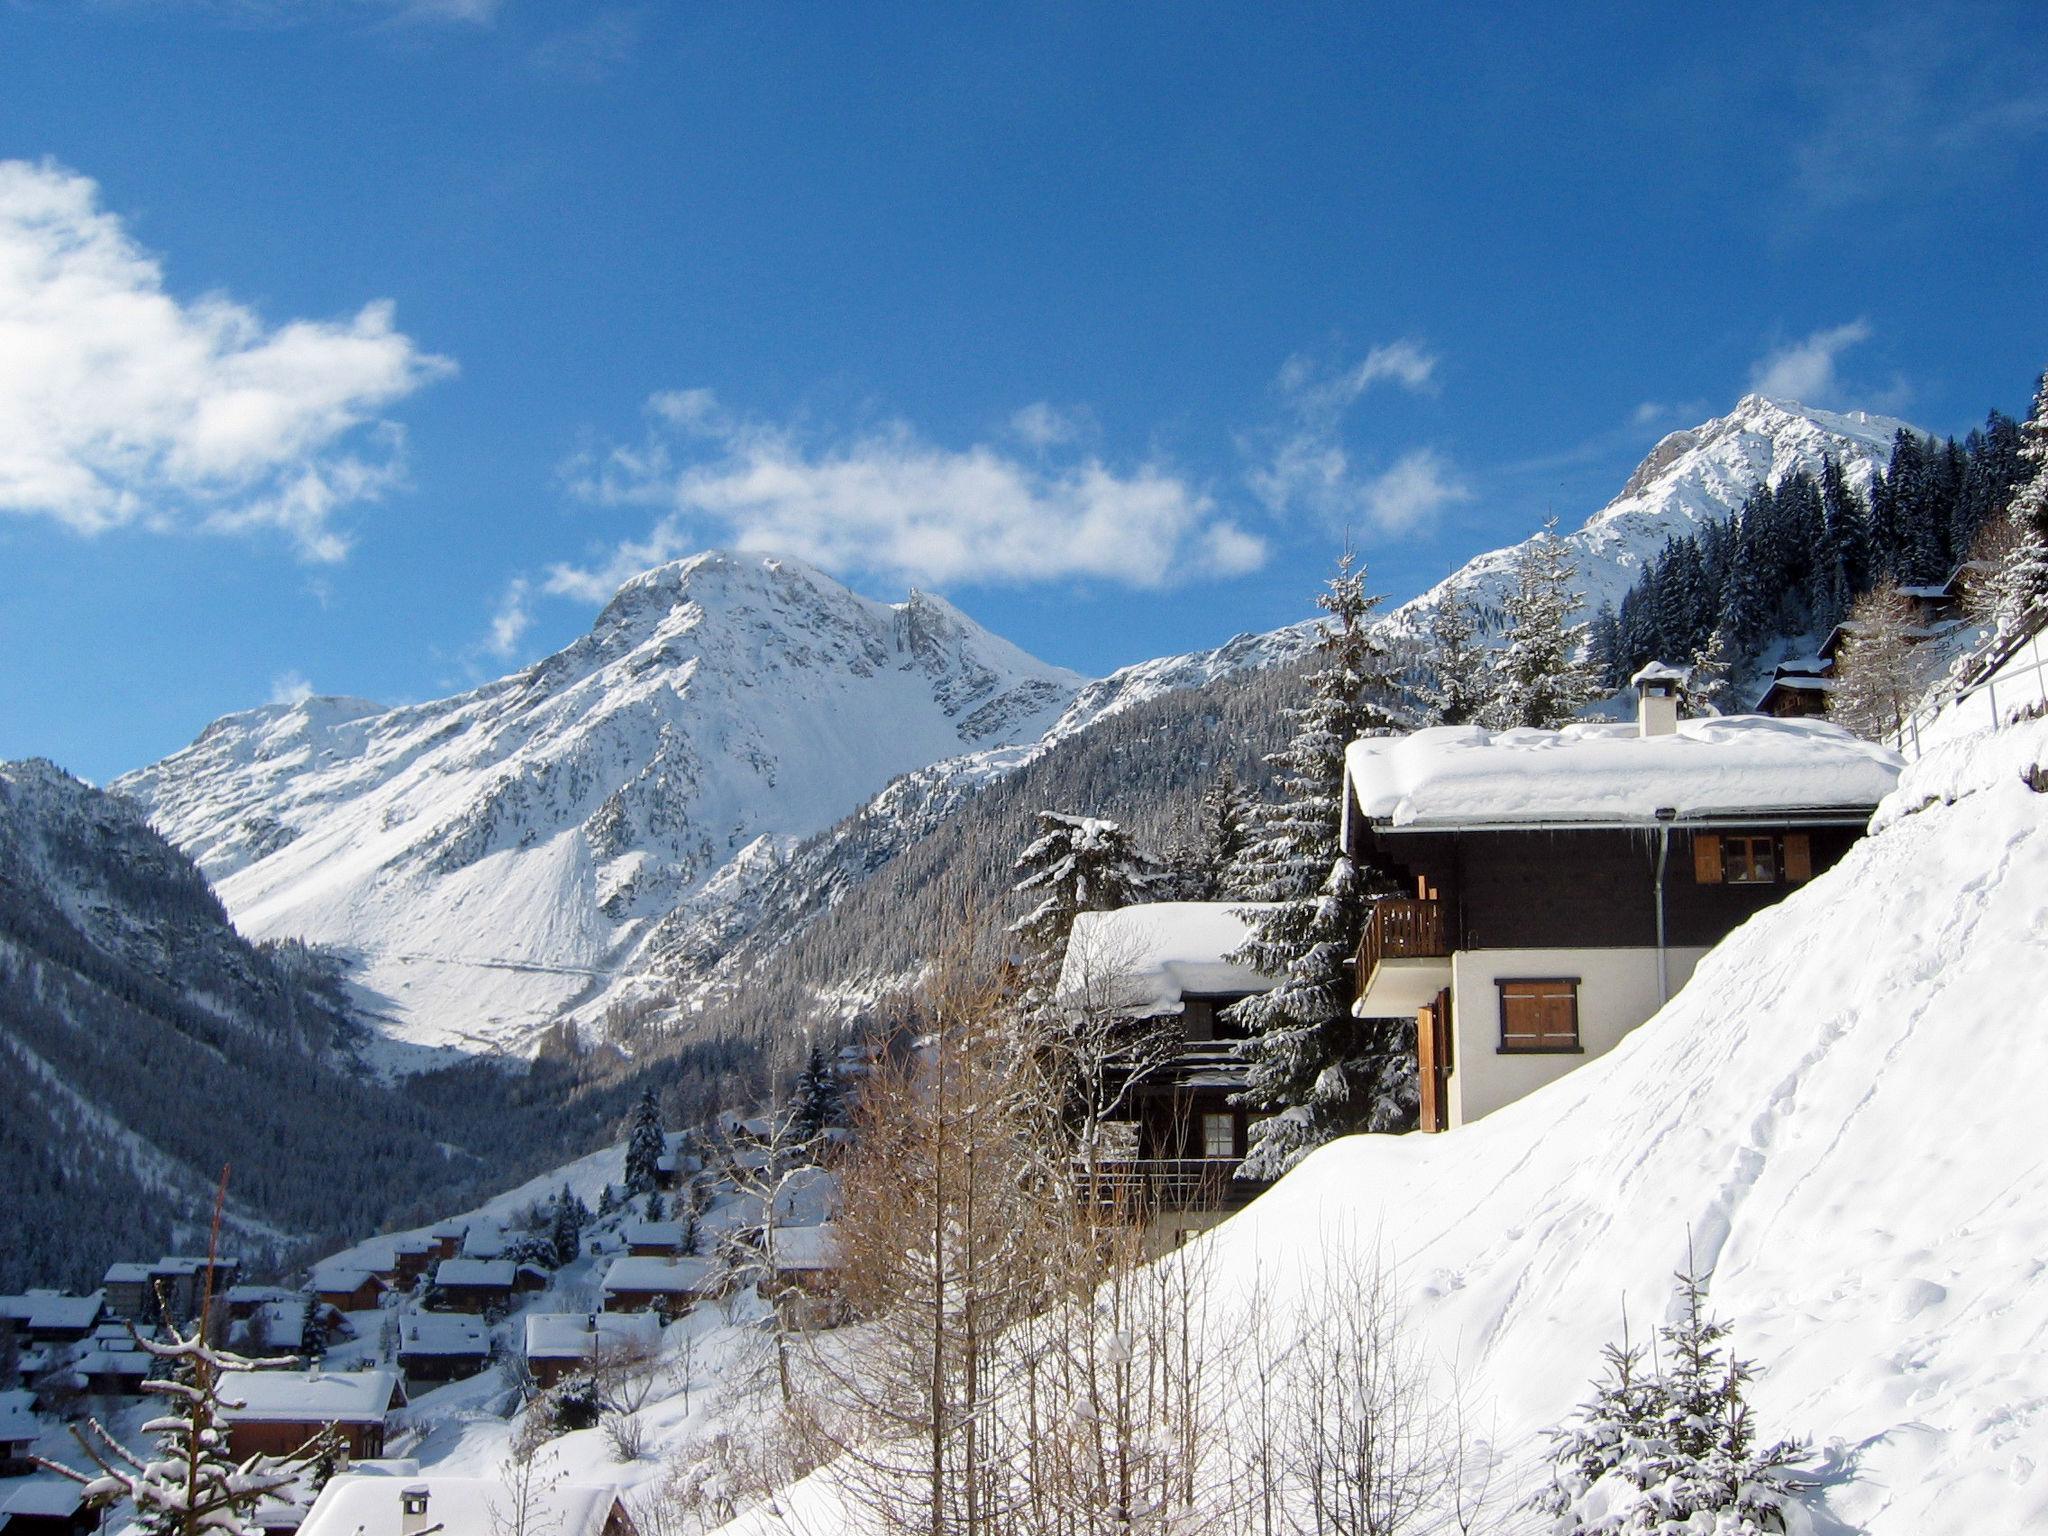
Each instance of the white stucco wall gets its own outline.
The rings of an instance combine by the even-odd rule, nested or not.
[[[1653,948],[1592,948],[1584,949],[1510,949],[1459,951],[1452,959],[1453,1069],[1448,1084],[1448,1122],[1452,1127],[1473,1121],[1557,1078],[1612,1048],[1626,1033],[1647,1020],[1659,1007],[1657,951]],[[1580,1053],[1502,1053],[1498,980],[1577,977]],[[1666,950],[1668,985],[1674,995],[1707,951],[1703,946]]]

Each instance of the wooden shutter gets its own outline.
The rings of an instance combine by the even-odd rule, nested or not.
[[[1811,879],[1812,871],[1810,835],[1803,832],[1787,832],[1783,839],[1783,864],[1785,880],[1796,883]]]
[[[1723,866],[1721,840],[1718,834],[1702,832],[1693,834],[1693,848],[1696,884],[1721,884],[1723,879]]]

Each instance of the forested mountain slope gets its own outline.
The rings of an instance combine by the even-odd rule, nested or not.
[[[149,1258],[202,1237],[220,1167],[232,1163],[230,1243],[249,1256],[307,1239],[370,1229],[401,1205],[445,1200],[470,1188],[481,1165],[450,1145],[425,1111],[363,1081],[348,1059],[355,1031],[324,968],[299,946],[259,949],[238,936],[199,872],[121,800],[85,785],[45,762],[0,763],[0,1191],[0,1286],[94,1282],[112,1259]]]

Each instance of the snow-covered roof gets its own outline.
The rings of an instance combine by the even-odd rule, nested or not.
[[[261,1370],[237,1374],[223,1386],[223,1396],[239,1405],[222,1407],[225,1422],[350,1423],[383,1421],[396,1396],[401,1401],[397,1374],[388,1370],[339,1372],[316,1370]]]
[[[516,1283],[517,1267],[511,1260],[458,1258],[441,1261],[436,1269],[434,1283],[439,1286],[488,1287],[511,1289]]]
[[[401,1320],[399,1352],[403,1355],[437,1355],[470,1356],[488,1353],[490,1344],[489,1330],[479,1318],[464,1314],[422,1312],[408,1315]]]
[[[836,1172],[818,1166],[809,1166],[792,1170],[777,1185],[771,1205],[772,1218],[779,1227],[813,1226],[829,1220],[838,1213],[842,1197],[842,1180]]]
[[[17,1442],[32,1441],[40,1436],[41,1426],[33,1411],[34,1393],[24,1389],[0,1391],[0,1442]]]
[[[1673,666],[1662,662],[1652,661],[1641,668],[1629,678],[1630,685],[1639,687],[1646,682],[1667,682],[1682,685],[1690,676],[1690,669]]]
[[[405,1528],[402,1496],[425,1492],[427,1503],[423,1524],[440,1536],[496,1536],[519,1501],[500,1479],[462,1478],[379,1469],[341,1473],[329,1480],[299,1529],[302,1536],[400,1536]],[[520,1511],[520,1523],[553,1536],[598,1536],[617,1504],[620,1493],[615,1485],[535,1479],[527,1507]]]
[[[77,1513],[84,1499],[83,1485],[56,1476],[37,1476],[24,1479],[10,1479],[0,1483],[0,1524],[15,1516],[66,1519]]]
[[[817,1225],[776,1229],[773,1237],[774,1267],[778,1272],[793,1273],[829,1271],[838,1268],[837,1228],[832,1222]]]
[[[1129,906],[1109,912],[1085,912],[1076,916],[1057,990],[1058,999],[1069,1006],[1100,1008],[1140,1018],[1180,1013],[1185,994],[1237,994],[1268,990],[1274,980],[1249,967],[1232,963],[1226,959],[1250,937],[1247,916],[1264,910],[1256,903],[1164,902]]]
[[[627,1244],[638,1246],[663,1246],[673,1248],[680,1247],[683,1237],[683,1227],[680,1222],[639,1220],[625,1224],[621,1234]]]
[[[32,1331],[80,1331],[91,1327],[98,1318],[103,1306],[103,1295],[97,1291],[85,1296],[76,1296],[50,1291],[31,1291],[21,1295],[0,1296],[0,1317]]]
[[[587,1359],[599,1345],[609,1349],[627,1347],[658,1349],[661,1336],[661,1321],[654,1313],[537,1313],[526,1316],[524,1346],[527,1359]]]
[[[1518,729],[1495,733],[1473,725],[1432,727],[1403,736],[1355,740],[1346,751],[1346,818],[1355,810],[1385,829],[1403,830],[1540,825],[1631,825],[1772,815],[1866,815],[1894,786],[1903,763],[1898,754],[1824,722],[1745,715],[1682,720],[1673,733],[1645,737],[1634,724],[1580,723],[1557,730]]]
[[[383,1284],[381,1278],[374,1270],[359,1264],[328,1263],[314,1266],[309,1275],[309,1288],[319,1292],[350,1293],[369,1283]]]
[[[614,1259],[605,1274],[601,1289],[608,1294],[627,1292],[668,1293],[700,1293],[710,1288],[714,1267],[707,1259],[686,1257],[674,1259],[626,1256]]]

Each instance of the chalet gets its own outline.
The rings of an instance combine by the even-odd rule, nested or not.
[[[775,1228],[772,1236],[771,1277],[762,1290],[784,1321],[810,1327],[829,1326],[841,1320],[842,1307],[837,1294],[840,1263],[837,1226],[827,1222],[814,1225]]]
[[[397,1360],[409,1384],[445,1382],[474,1375],[490,1365],[491,1339],[488,1324],[469,1314],[420,1312],[406,1315],[401,1321]]]
[[[653,1359],[660,1351],[662,1323],[653,1311],[623,1312],[528,1314],[524,1327],[524,1359],[534,1382],[544,1390],[602,1357]]]
[[[790,1170],[777,1184],[769,1205],[769,1220],[778,1228],[813,1226],[836,1219],[843,1205],[843,1179],[839,1173],[816,1164]]]
[[[442,1259],[455,1257],[459,1251],[459,1238],[447,1247],[451,1250],[443,1253],[444,1244],[430,1233],[393,1239],[391,1247],[393,1284],[408,1288]]]
[[[9,1478],[28,1474],[35,1469],[30,1457],[35,1441],[42,1435],[42,1426],[34,1411],[34,1394],[26,1389],[0,1390],[0,1477]]]
[[[11,1327],[17,1340],[40,1344],[76,1343],[87,1337],[104,1315],[104,1296],[100,1291],[81,1296],[37,1289],[20,1295],[0,1296],[0,1323]]]
[[[286,1293],[279,1299],[267,1300],[243,1309],[238,1317],[231,1309],[227,1342],[236,1352],[261,1359],[315,1353],[325,1345],[325,1330],[315,1321],[338,1315],[303,1293]]]
[[[1859,837],[1902,766],[1896,754],[1821,722],[1738,716],[1680,721],[1671,685],[1651,678],[1640,685],[1638,724],[1575,724],[1556,731],[1444,727],[1352,743],[1347,751],[1343,841],[1353,860],[1403,893],[1375,903],[1356,961],[1356,1017],[1416,1019],[1423,1130],[1438,1131],[1476,1120],[1609,1049],[1668,1000],[1708,950],[1738,924],[1839,860]]]
[[[1251,1115],[1232,1101],[1245,1084],[1238,1044],[1248,1032],[1229,1015],[1233,1004],[1272,987],[1273,979],[1231,959],[1250,937],[1248,919],[1260,910],[1256,904],[1166,902],[1076,916],[1056,994],[1065,1009],[1128,1022],[1127,1044],[1111,1067],[1112,1111],[1089,1174],[1097,1181],[1096,1196],[1145,1215],[1172,1214],[1178,1230],[1190,1230],[1246,1203],[1262,1186],[1236,1177],[1236,1166],[1247,1152]]]
[[[309,1276],[307,1287],[321,1303],[343,1313],[369,1311],[377,1308],[390,1287],[385,1278],[372,1268],[356,1263],[340,1264],[328,1263],[315,1266]]]
[[[0,1483],[0,1536],[87,1536],[101,1528],[101,1510],[86,1503],[82,1485],[50,1474]]]
[[[136,1396],[154,1371],[155,1358],[143,1350],[125,1322],[97,1326],[72,1361],[70,1372],[72,1382],[78,1389],[97,1396]]]
[[[284,1287],[248,1284],[237,1284],[222,1291],[222,1297],[227,1317],[234,1321],[248,1319],[265,1306],[278,1302],[303,1299],[303,1294]]]
[[[440,1311],[480,1313],[509,1308],[517,1290],[519,1266],[509,1259],[450,1258],[440,1261],[434,1273],[432,1304]]]
[[[1754,712],[1778,718],[1813,718],[1825,715],[1829,696],[1834,688],[1833,661],[1818,655],[1785,659],[1776,665],[1772,679],[1757,700]]]
[[[327,1483],[299,1528],[302,1536],[503,1536],[514,1495],[501,1479],[458,1478],[381,1467],[342,1472]],[[554,1536],[639,1536],[619,1489],[611,1484],[565,1481],[537,1478],[518,1517],[518,1528]]]
[[[612,1261],[601,1284],[602,1310],[620,1313],[651,1311],[665,1317],[677,1317],[697,1301],[715,1293],[717,1268],[710,1260],[690,1257],[671,1259],[623,1256]]]
[[[621,1231],[628,1255],[639,1257],[673,1258],[684,1254],[685,1228],[683,1223],[671,1221],[642,1221],[628,1222]]]
[[[314,1370],[259,1370],[239,1375],[232,1385],[236,1406],[224,1406],[220,1415],[227,1432],[229,1454],[238,1461],[257,1454],[290,1455],[331,1426],[340,1431],[351,1461],[382,1455],[391,1412],[406,1405],[406,1395],[397,1373],[381,1369],[345,1372]]]
[[[703,1158],[688,1150],[688,1132],[667,1133],[665,1140],[665,1150],[656,1162],[655,1177],[657,1187],[664,1191],[674,1190],[682,1181],[703,1170]]]
[[[211,1291],[218,1296],[237,1283],[239,1276],[239,1260],[218,1259],[211,1262],[205,1257],[167,1256],[152,1263],[118,1263],[110,1267],[102,1280],[106,1307],[114,1316],[138,1323],[156,1322],[165,1308],[173,1319],[183,1322],[194,1318],[209,1285],[208,1267],[212,1267]]]

